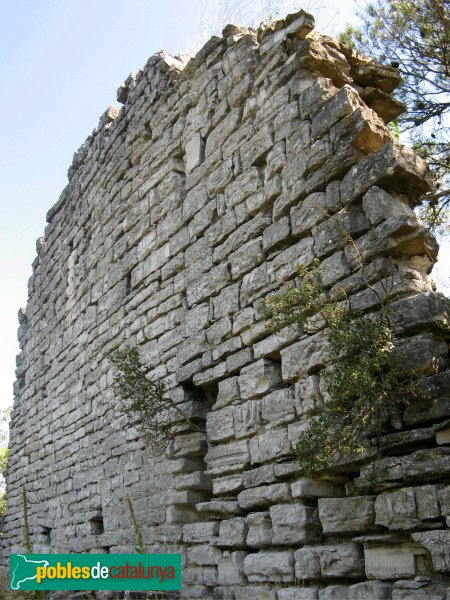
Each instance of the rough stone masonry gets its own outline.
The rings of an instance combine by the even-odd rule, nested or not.
[[[27,491],[30,529],[35,552],[133,552],[135,541],[125,498],[130,497],[148,550],[184,553],[183,597],[233,600],[448,599],[450,575],[450,374],[444,329],[445,307],[428,276],[438,250],[412,209],[431,184],[425,163],[409,149],[399,145],[387,126],[403,109],[390,95],[401,79],[395,69],[376,65],[335,40],[313,31],[313,18],[302,11],[256,30],[229,25],[192,58],[158,53],[117,92],[122,109],[108,108],[91,136],[75,154],[66,188],[48,215],[45,236],[38,241],[26,313],[20,312],[19,347],[7,482],[8,490],[2,542],[5,553],[23,551],[21,490]],[[388,281],[395,299],[391,309],[397,351],[402,353],[404,372],[419,375],[426,394],[412,400],[373,449],[352,462],[337,464],[332,474],[315,479],[300,478],[292,452],[307,421],[312,399],[328,400],[323,374],[329,366],[325,331],[308,335],[290,327],[271,335],[265,327],[262,299],[296,277],[297,265],[308,265],[319,258],[331,296],[344,287],[353,309],[374,310],[379,299],[364,281],[383,291]],[[207,433],[198,432],[179,419],[166,453],[158,457],[144,444],[135,425],[120,413],[109,352],[136,345],[152,377],[165,381],[172,399]],[[364,257],[364,278],[354,252],[355,243]]]

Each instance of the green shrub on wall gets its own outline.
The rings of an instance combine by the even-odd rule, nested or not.
[[[113,382],[120,399],[120,412],[128,418],[130,422],[135,423],[143,436],[144,442],[156,453],[162,453],[166,448],[167,444],[172,438],[172,428],[176,420],[181,420],[197,431],[203,431],[197,424],[193,422],[180,406],[167,396],[164,383],[147,376],[147,371],[152,370],[152,366],[145,367],[142,363],[137,348],[133,347],[115,351],[109,357],[115,369]]]
[[[325,292],[320,264],[316,261],[310,268],[298,267],[298,284],[287,288],[281,293],[272,295],[265,299],[266,325],[273,332],[284,326],[294,324],[303,332],[310,333],[323,328],[329,343],[329,357],[332,367],[324,371],[328,395],[327,401],[320,408],[315,398],[315,408],[309,413],[310,419],[296,446],[296,458],[301,468],[302,475],[309,476],[330,466],[347,455],[355,456],[365,451],[368,445],[368,437],[381,432],[381,428],[391,414],[396,413],[411,392],[411,385],[400,377],[400,359],[391,352],[394,346],[392,329],[387,312],[388,300],[382,301],[378,313],[360,314],[351,310],[347,301],[330,302]]]

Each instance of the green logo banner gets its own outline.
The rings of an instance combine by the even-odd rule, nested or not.
[[[10,554],[10,589],[15,590],[154,590],[181,590],[181,554],[115,554]]]

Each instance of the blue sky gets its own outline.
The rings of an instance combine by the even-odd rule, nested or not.
[[[116,90],[130,72],[144,65],[149,56],[163,48],[173,54],[188,51],[199,37],[199,6],[213,6],[216,0],[130,0],[126,2],[115,0],[0,0],[0,70],[2,85],[0,96],[0,273],[2,284],[0,298],[0,408],[12,404],[12,386],[18,345],[16,339],[18,308],[27,301],[27,284],[35,254],[35,241],[44,232],[46,212],[57,200],[67,181],[67,171],[74,153],[96,125],[100,116],[109,105],[116,105]],[[346,22],[355,22],[354,12],[356,5],[354,1],[318,0],[299,4],[312,12],[319,8],[316,28],[331,34],[341,30]],[[239,7],[264,5],[262,1],[249,3],[242,0]],[[277,2],[288,11],[296,2]]]

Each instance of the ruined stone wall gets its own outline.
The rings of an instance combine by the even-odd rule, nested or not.
[[[118,90],[122,109],[109,109],[74,158],[66,189],[48,215],[48,224],[33,266],[26,316],[22,313],[8,475],[8,503],[2,543],[6,552],[22,550],[21,489],[27,490],[30,528],[35,551],[130,553],[135,544],[125,499],[129,495],[149,550],[184,552],[183,584],[185,597],[243,599],[445,598],[450,566],[450,519],[449,376],[447,348],[440,325],[445,309],[428,276],[437,252],[411,208],[429,185],[425,164],[409,150],[399,146],[385,125],[402,109],[389,95],[400,80],[395,69],[376,67],[337,42],[312,31],[312,18],[303,12],[256,31],[228,26],[191,60],[159,53]],[[380,291],[388,280],[396,297],[391,313],[398,346],[404,356],[404,371],[422,375],[428,395],[414,400],[380,440],[381,459],[376,449],[314,481],[299,477],[292,451],[307,421],[312,399],[327,401],[323,372],[329,366],[326,332],[307,334],[290,327],[271,335],[265,327],[261,299],[295,278],[297,264],[308,265],[319,258],[331,297],[344,287],[353,309],[375,309],[379,300],[363,279]],[[108,352],[136,345],[152,376],[164,380],[171,396],[207,433],[198,432],[179,420],[166,453],[159,457],[145,446],[136,427],[120,414]],[[351,236],[365,257],[364,279],[347,235]]]

